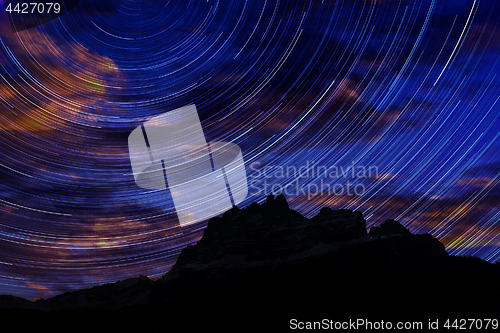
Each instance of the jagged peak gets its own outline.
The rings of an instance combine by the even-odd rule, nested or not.
[[[369,235],[372,236],[376,236],[397,235],[409,235],[412,233],[400,223],[399,222],[392,219],[389,219],[384,222],[379,226],[381,227],[372,227],[370,230]]]

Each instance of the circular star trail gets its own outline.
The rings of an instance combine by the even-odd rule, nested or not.
[[[430,233],[442,241],[451,255],[475,255],[494,263],[500,258],[499,220],[500,216],[499,93],[500,5],[494,1],[478,0],[365,0],[314,1],[310,0],[105,1],[81,0],[75,8],[53,20],[25,29],[2,18],[0,52],[0,292],[33,299],[140,275],[159,278],[172,266],[181,250],[201,237],[206,222],[180,227],[169,191],[143,190],[134,183],[126,140],[131,131],[156,115],[190,104],[196,104],[207,141],[233,142],[242,148],[250,191],[242,207],[254,201],[262,202],[267,194],[285,193],[292,208],[311,217],[324,206],[362,211],[369,228],[389,218],[399,220],[414,233]]]

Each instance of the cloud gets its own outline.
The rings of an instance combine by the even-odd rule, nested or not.
[[[490,255],[500,244],[500,228],[498,224],[500,192],[500,183],[496,178],[479,177],[475,178],[467,176],[456,180],[448,190],[442,195],[398,194],[379,191],[374,194],[355,196],[318,195],[308,198],[307,194],[288,199],[292,208],[306,213],[309,217],[317,213],[321,207],[328,206],[337,209],[349,208],[361,211],[367,220],[368,228],[378,225],[388,219],[397,219],[414,233],[430,233],[439,239],[451,253],[459,254]],[[387,181],[404,176],[389,175],[390,178],[383,177],[383,181]],[[499,260],[498,254],[492,259]]]
[[[2,38],[7,48],[3,50],[3,78],[0,82],[0,90],[6,93],[2,94],[1,105],[5,111],[0,121],[0,130],[20,132],[41,132],[59,130],[59,134],[65,131],[74,131],[75,125],[84,128],[98,128],[103,117],[98,110],[109,95],[120,88],[115,83],[124,78],[113,60],[93,52],[74,42],[63,41],[36,30],[28,30],[19,33],[14,37]]]
[[[41,298],[45,298],[49,297],[53,295],[53,292],[43,285],[30,282],[26,282],[26,288],[31,289],[35,291],[35,296],[29,299],[33,301],[37,300]]]

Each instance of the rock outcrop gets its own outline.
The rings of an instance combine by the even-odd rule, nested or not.
[[[254,203],[243,209],[234,207],[222,216],[210,220],[200,241],[184,249],[172,269],[162,278],[156,281],[143,277],[64,294],[35,302],[4,296],[0,298],[1,314],[29,316],[36,319],[37,326],[30,328],[41,331],[41,323],[45,323],[51,332],[55,329],[54,325],[68,319],[82,323],[82,328],[97,322],[104,331],[133,323],[142,325],[140,331],[288,331],[290,318],[310,321],[328,318],[338,321],[361,318],[375,320],[426,320],[434,318],[497,318],[500,313],[500,267],[475,258],[449,256],[440,242],[429,234],[415,235],[396,221],[389,220],[367,233],[365,220],[360,212],[323,208],[315,217],[308,219],[290,209],[284,196],[280,195],[276,197],[269,196],[263,205]]]

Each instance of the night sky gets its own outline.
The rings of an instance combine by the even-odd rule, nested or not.
[[[475,255],[493,263],[500,260],[500,57],[500,2],[493,0],[309,0],[91,1],[81,0],[76,8],[50,22],[15,33],[2,13],[0,28],[0,293],[34,299],[141,275],[157,278],[168,272],[182,249],[201,238],[206,222],[180,228],[169,190],[143,190],[134,182],[126,139],[132,130],[154,116],[191,104],[196,104],[207,141],[233,142],[241,146],[249,183],[249,194],[240,208],[285,189],[290,206],[310,218],[324,206],[362,211],[369,227],[393,217],[415,233],[429,233],[438,238],[452,255]],[[325,182],[339,190],[351,183],[358,193],[319,193]],[[336,175],[314,172],[321,167],[341,171]],[[311,173],[293,174],[290,170],[301,168]]]

